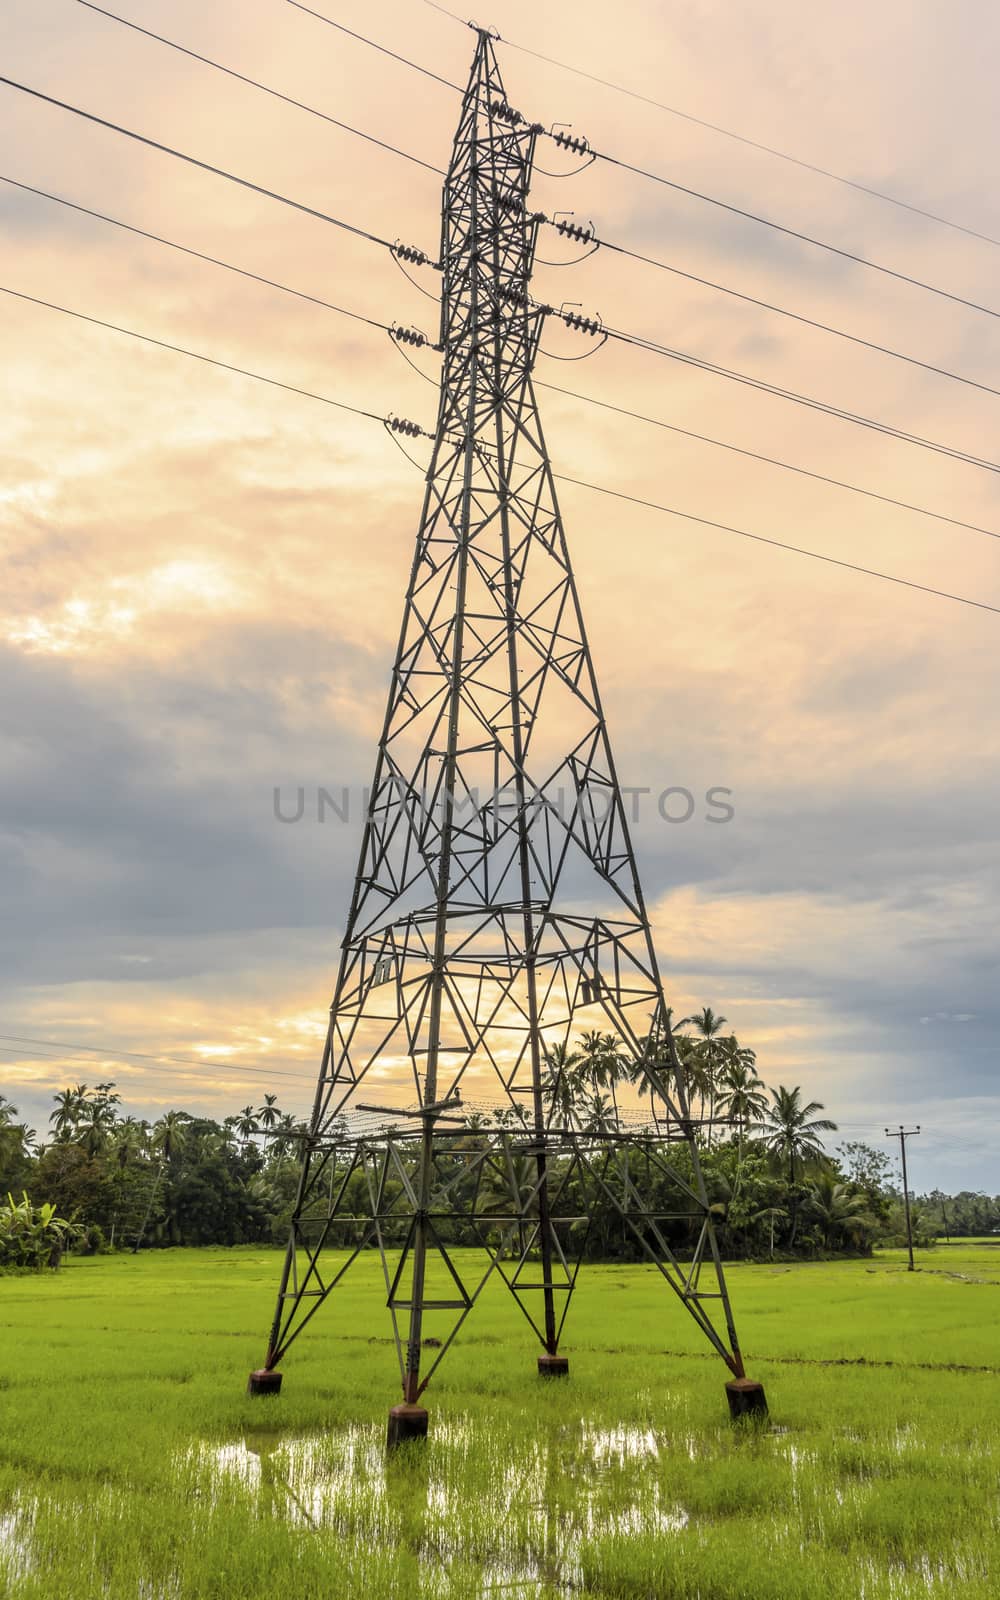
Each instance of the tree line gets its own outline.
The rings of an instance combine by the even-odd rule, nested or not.
[[[768,1086],[757,1073],[756,1054],[727,1029],[726,1019],[707,1008],[671,1025],[671,1038],[651,1045],[638,1065],[613,1034],[594,1032],[546,1054],[546,1093],[550,1107],[582,1132],[599,1133],[616,1127],[627,1089],[633,1122],[636,1091],[649,1129],[663,1129],[662,1085],[677,1071],[683,1079],[720,1244],[728,1256],[749,1259],[867,1253],[877,1244],[902,1241],[903,1201],[888,1154],[858,1141],[829,1152],[825,1141],[837,1130],[819,1102],[804,1100],[800,1086]],[[284,1243],[295,1199],[299,1141],[307,1128],[268,1094],[220,1121],[173,1108],[153,1122],[127,1114],[114,1082],[66,1087],[57,1093],[43,1142],[0,1094],[0,1194],[9,1196],[0,1213],[0,1268],[55,1265],[65,1249],[96,1251],[187,1245]],[[968,1191],[951,1197],[936,1191],[912,1200],[916,1241],[1000,1231],[1000,1198]],[[593,1258],[628,1258],[641,1253],[636,1239],[603,1195],[576,1194],[570,1196],[593,1215],[580,1246]],[[677,1211],[680,1190],[651,1168],[643,1176],[650,1210]],[[469,1151],[488,1125],[504,1122],[516,1134],[517,1116],[466,1116]],[[678,1144],[670,1160],[684,1177],[685,1145]],[[357,1216],[364,1214],[363,1179],[357,1174]],[[684,1248],[684,1224],[676,1223],[671,1245]],[[612,1155],[611,1188],[619,1165],[635,1156]]]

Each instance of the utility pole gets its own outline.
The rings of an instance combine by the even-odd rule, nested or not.
[[[899,1139],[900,1144],[903,1192],[908,1249],[908,1268],[911,1272],[915,1270],[913,1249],[912,1226],[907,1174],[906,1151],[906,1138],[919,1135],[921,1130],[919,1125],[909,1130],[900,1125],[897,1131],[886,1127],[885,1132],[887,1137]]]

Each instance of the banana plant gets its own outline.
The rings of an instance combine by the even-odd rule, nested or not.
[[[6,1206],[0,1208],[0,1269],[42,1270],[47,1267],[57,1268],[65,1249],[78,1239],[84,1231],[74,1220],[58,1217],[54,1203],[46,1202],[36,1205],[25,1192],[19,1202],[8,1192]]]

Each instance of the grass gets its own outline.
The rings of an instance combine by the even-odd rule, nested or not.
[[[280,1262],[276,1253],[253,1249],[184,1251],[70,1262],[59,1276],[0,1279],[0,1595],[16,1600],[246,1600],[275,1596],[464,1599],[492,1594],[550,1599],[576,1593],[627,1600],[894,1600],[912,1596],[993,1600],[1000,1590],[996,1320],[1000,1304],[1000,1249],[964,1243],[920,1255],[918,1273],[906,1273],[904,1254],[888,1251],[872,1262],[731,1268],[731,1282],[750,1372],[767,1384],[772,1416],[766,1432],[728,1424],[720,1363],[707,1356],[682,1312],[646,1267],[585,1268],[568,1326],[569,1382],[537,1380],[528,1329],[501,1285],[491,1286],[429,1392],[431,1438],[386,1464],[382,1447],[387,1406],[398,1398],[398,1378],[376,1263],[363,1259],[285,1360],[285,1390],[277,1400],[250,1400],[242,1393],[247,1371],[259,1361]]]

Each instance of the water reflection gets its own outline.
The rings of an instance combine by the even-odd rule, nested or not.
[[[8,1510],[0,1514],[0,1573],[12,1582],[26,1577],[36,1567],[32,1547],[32,1532],[37,1503],[33,1498],[27,1502],[18,1495]]]
[[[350,1426],[329,1434],[291,1437],[264,1431],[246,1432],[241,1439],[220,1445],[204,1442],[188,1455],[188,1467],[205,1476],[209,1498],[236,1491],[251,1496],[261,1517],[281,1517],[300,1527],[332,1530],[346,1537],[412,1551],[420,1560],[432,1593],[437,1574],[444,1584],[453,1565],[467,1563],[477,1571],[479,1592],[540,1589],[568,1595],[583,1582],[577,1555],[582,1540],[598,1535],[671,1535],[686,1525],[687,1513],[663,1498],[657,1473],[648,1471],[660,1458],[660,1442],[651,1428],[561,1425],[514,1451],[479,1425],[437,1417],[431,1444],[386,1456],[382,1430],[372,1425]],[[622,1505],[619,1475],[635,1468],[634,1490]]]

